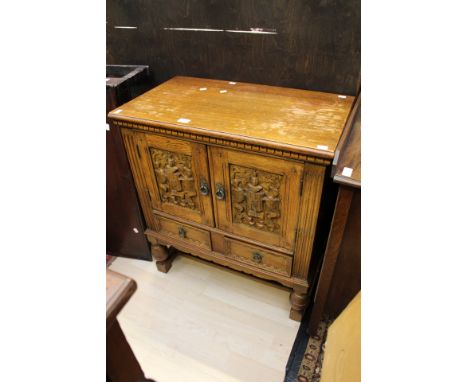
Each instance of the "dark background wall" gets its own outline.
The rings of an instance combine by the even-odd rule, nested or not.
[[[355,95],[360,79],[360,0],[152,0],[107,0],[107,64],[142,64],[150,66],[152,81],[157,84],[177,75],[185,75],[282,86]],[[225,30],[249,30],[253,28],[262,28],[278,34],[258,34],[230,33]],[[224,32],[183,31],[164,30],[164,28],[203,28],[220,29]],[[116,29],[115,26],[132,26],[138,29]]]

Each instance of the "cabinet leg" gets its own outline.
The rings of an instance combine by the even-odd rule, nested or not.
[[[307,293],[300,292],[297,290],[293,290],[290,295],[291,310],[290,311],[290,319],[297,321],[301,321],[303,314],[307,304],[308,296],[307,298]]]
[[[161,272],[167,273],[171,267],[172,263],[172,255],[171,257],[168,250],[165,246],[158,244],[157,240],[153,238],[149,238],[151,245],[151,253],[156,263],[157,270]]]

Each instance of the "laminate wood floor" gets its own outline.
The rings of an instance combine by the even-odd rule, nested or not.
[[[136,292],[118,316],[118,320],[146,375],[158,382],[232,382],[236,381],[261,382],[283,382],[286,364],[300,324],[289,319],[289,291],[281,286],[254,279],[242,274],[186,256],[177,256],[168,274],[158,273],[154,263],[138,260],[117,258],[109,268],[135,279],[138,285]]]

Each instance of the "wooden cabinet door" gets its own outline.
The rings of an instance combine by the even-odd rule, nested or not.
[[[148,133],[144,133],[139,141],[140,156],[151,202],[153,209],[196,222],[212,226],[214,225],[211,197],[209,186],[210,182],[208,167],[207,149],[205,145],[161,136]]]
[[[295,240],[299,209],[301,181],[303,170],[303,164],[297,162],[214,147],[210,147],[210,163],[212,174],[212,185],[216,222],[220,229],[266,243],[293,250]]]

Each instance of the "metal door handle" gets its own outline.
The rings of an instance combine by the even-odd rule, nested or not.
[[[216,186],[216,190],[215,194],[217,199],[222,200],[225,198],[225,191],[223,185],[219,183],[217,183]]]
[[[208,195],[210,190],[209,189],[208,182],[207,184],[206,180],[202,179],[200,185],[200,193],[205,196],[207,196]]]
[[[256,252],[255,251],[252,255],[252,260],[257,263],[260,263],[262,260],[262,255],[260,253]]]

